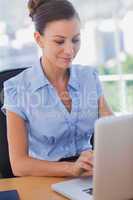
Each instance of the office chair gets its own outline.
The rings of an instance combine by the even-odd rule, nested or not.
[[[1,72],[0,73],[0,173],[2,174],[2,178],[10,178],[15,176],[13,175],[9,159],[8,145],[7,138],[6,120],[6,117],[1,110],[2,105],[3,107],[4,98],[3,85],[4,81],[5,81],[14,76],[18,74],[27,68],[19,68],[21,69],[16,69],[8,70]]]
[[[92,145],[92,150],[94,150],[94,133],[93,133],[90,140],[90,144]]]

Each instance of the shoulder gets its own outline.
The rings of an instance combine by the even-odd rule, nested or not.
[[[32,67],[27,67],[29,68],[25,69],[17,75],[12,77],[13,78],[11,78],[4,82],[4,87],[10,87],[8,88],[14,87],[12,88],[21,87],[27,88],[27,87],[29,83],[30,77],[31,77]]]

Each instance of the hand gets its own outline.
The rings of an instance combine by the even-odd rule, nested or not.
[[[74,164],[73,162],[72,171],[73,176],[92,176],[93,172],[93,152],[89,150],[87,151],[83,151],[80,156],[76,161]]]

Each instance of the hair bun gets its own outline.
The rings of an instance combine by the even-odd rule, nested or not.
[[[36,12],[37,11],[35,10],[43,4],[49,1],[47,0],[29,0],[28,3],[28,7],[30,14],[29,14],[33,19],[33,16]]]

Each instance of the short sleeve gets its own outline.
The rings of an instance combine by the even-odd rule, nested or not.
[[[97,69],[95,68],[93,72],[96,84],[96,89],[98,97],[98,98],[103,95],[103,92],[102,85],[99,79],[99,74]]]
[[[18,85],[14,83],[11,83],[13,82],[9,80],[4,82],[4,103],[1,109],[2,110],[4,114],[6,114],[6,110],[12,111],[13,112],[17,114],[25,120],[26,120],[26,114],[25,116],[23,109],[22,111],[21,101],[20,90]]]

